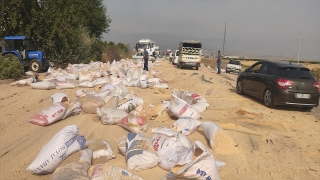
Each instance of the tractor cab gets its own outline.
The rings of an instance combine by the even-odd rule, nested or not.
[[[5,36],[4,39],[5,45],[3,53],[3,56],[10,58],[16,58],[22,63],[25,68],[35,72],[40,72],[43,70],[45,70],[50,66],[49,61],[47,61],[43,52],[42,51],[38,51],[36,46],[36,42],[33,38],[29,38],[25,36]]]

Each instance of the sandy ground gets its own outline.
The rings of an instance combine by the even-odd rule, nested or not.
[[[211,106],[204,112],[202,121],[212,121],[220,125],[227,133],[229,137],[224,142],[220,142],[215,150],[210,149],[214,155],[215,159],[227,163],[219,171],[220,177],[225,180],[244,179],[248,180],[253,179],[320,179],[320,118],[316,116],[316,112],[320,112],[319,108],[315,108],[310,112],[304,112],[298,108],[286,107],[279,107],[275,109],[270,109],[264,106],[262,102],[251,97],[238,95],[235,90],[236,74],[217,74],[211,69],[203,67],[196,70],[178,69],[164,60],[160,65],[154,68],[162,72],[160,77],[168,81],[171,89],[148,89],[130,88],[140,97],[144,97],[144,102],[158,106],[162,100],[169,100],[173,88],[183,89],[198,93],[206,98]],[[116,125],[103,125],[95,114],[85,114],[71,117],[46,127],[42,127],[29,123],[28,119],[36,113],[51,105],[50,95],[56,92],[65,92],[72,101],[76,100],[75,91],[80,88],[60,90],[35,90],[28,86],[22,87],[11,86],[3,82],[0,86],[0,179],[50,179],[51,175],[35,175],[25,170],[34,159],[45,144],[59,131],[66,126],[74,124],[78,126],[81,134],[85,136],[87,140],[104,139],[108,141],[117,157],[106,163],[126,168],[125,158],[118,152],[117,145],[119,140],[126,136],[127,131]],[[134,173],[145,179],[160,179],[168,172],[158,167]],[[149,128],[146,134],[150,136],[152,127],[169,126],[176,120],[165,114],[152,121],[148,121]],[[189,136],[191,140],[199,140],[209,147],[209,143],[205,138],[201,128]],[[64,160],[63,164],[79,157],[78,152]]]

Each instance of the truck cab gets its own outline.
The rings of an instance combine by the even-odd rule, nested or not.
[[[4,40],[5,45],[3,50],[2,55],[8,58],[16,58],[21,62],[25,69],[28,69],[35,72],[41,72],[42,70],[46,70],[50,65],[49,61],[47,60],[46,59],[44,52],[38,50],[34,39],[26,37],[27,36],[6,36],[5,35]]]
[[[138,43],[136,43],[136,47],[135,48],[137,52],[143,52],[145,47],[146,49],[150,55],[152,55],[154,51],[158,57],[159,53],[159,48],[160,50],[159,46],[156,46],[155,42],[149,39],[140,39]]]

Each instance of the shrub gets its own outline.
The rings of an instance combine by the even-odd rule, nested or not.
[[[17,58],[11,58],[13,59],[6,58],[1,56],[0,59],[0,79],[8,79],[12,78],[16,79],[20,78],[23,74],[24,72],[24,68]]]
[[[216,64],[217,66],[216,61],[214,58],[202,58],[201,60],[201,64],[202,62],[206,67],[209,66],[212,68],[216,68]]]
[[[319,83],[320,79],[320,68],[315,68],[311,70],[311,72],[315,78],[316,78]]]

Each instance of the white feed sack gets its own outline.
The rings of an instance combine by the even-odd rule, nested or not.
[[[63,75],[56,78],[59,82],[66,82],[66,79],[70,79],[77,80],[73,77],[68,75]]]
[[[77,101],[75,102],[70,102],[68,105],[68,107],[65,114],[62,119],[65,119],[71,116],[80,115],[82,112],[81,106],[81,102]]]
[[[103,76],[103,72],[99,70],[95,70],[91,71],[91,73],[93,77],[93,79],[97,79],[102,77]]]
[[[206,102],[198,102],[198,103],[191,105],[194,109],[195,109],[200,113],[201,113],[207,110],[209,106],[210,105]]]
[[[66,94],[61,92],[56,92],[58,93],[55,93],[51,95],[52,103],[61,102],[68,102],[69,104],[69,99],[67,95]]]
[[[152,82],[147,81],[149,80],[141,81],[140,79],[140,83],[139,87],[142,89],[144,89],[152,86]]]
[[[71,125],[64,128],[56,134],[54,136],[45,146],[43,146],[39,153],[33,162],[28,166],[27,170],[36,174],[48,174],[53,172],[58,167],[60,163],[70,155],[75,152],[86,148],[86,140],[84,136],[79,135],[79,131],[77,125]]]
[[[97,114],[100,118],[101,122],[104,124],[118,124],[123,118],[128,116],[128,113],[123,110],[114,108],[112,107],[100,107],[98,108],[97,109]]]
[[[188,163],[181,167],[182,166],[177,166],[172,168],[172,173],[179,179],[187,179],[214,180],[220,180],[220,178],[216,164],[215,160],[212,153],[199,141],[195,141],[195,151],[193,159],[193,161]]]
[[[139,87],[140,85],[140,80],[138,79],[131,79],[128,83],[128,87]]]
[[[122,85],[118,85],[120,86],[115,86],[115,90],[114,88],[111,93],[112,93],[113,96],[117,96],[124,97],[129,93],[129,91],[126,86]]]
[[[105,162],[116,157],[111,147],[107,141],[102,139],[98,140],[87,141],[87,143],[86,143],[88,147],[89,148],[93,150],[93,159],[102,158]]]
[[[152,146],[149,138],[148,138],[142,134],[133,133],[129,133],[127,134],[126,147],[126,151],[125,155],[127,164],[129,170],[134,170],[139,171],[147,169],[150,169],[158,165],[159,161],[159,159],[157,155],[153,152]]]
[[[93,95],[97,94],[93,91],[91,90],[89,90],[80,89],[76,91],[76,97],[78,97],[79,98],[84,96],[88,94]]]
[[[118,125],[127,130],[130,132],[135,133],[144,133],[147,129],[147,122],[146,118],[142,116],[137,116],[129,115],[123,118],[119,121]]]
[[[33,89],[37,89],[48,90],[55,88],[56,86],[55,84],[49,81],[40,81],[42,82],[38,82],[30,84],[30,85]]]
[[[178,97],[184,100],[190,104],[192,105],[198,103],[203,102],[207,102],[207,100],[202,96],[197,93],[191,92],[184,90],[180,90],[175,89],[173,90],[173,94],[174,94]]]
[[[137,67],[131,74],[131,79],[140,79],[141,72],[140,71]]]
[[[114,166],[111,165],[106,163],[107,164],[99,164],[92,166],[91,167],[89,170],[88,175],[89,173],[90,180],[144,180],[138,176],[135,175],[127,170],[120,167]]]
[[[184,135],[178,132],[171,129],[165,128],[156,128],[152,130],[154,134],[152,142],[153,148],[156,152],[160,160],[159,167],[160,167],[166,170],[169,170],[178,164],[183,165],[192,161],[192,159],[194,152],[194,146],[191,140],[190,140]]]
[[[72,89],[76,87],[74,84],[66,82],[58,82],[56,87],[54,88],[59,89]]]
[[[158,82],[152,87],[157,88],[169,89],[169,84],[168,83],[164,83]]]
[[[206,139],[208,139],[210,143],[210,146],[213,150],[214,148],[214,144],[213,139],[214,141],[214,136],[217,130],[222,128],[220,126],[212,122],[202,122],[202,126]]]
[[[46,126],[51,124],[62,119],[63,119],[64,116],[66,112],[66,109],[62,102],[58,102],[51,105],[51,106],[39,112],[30,118],[29,121],[31,123],[42,126]]]
[[[95,83],[91,81],[84,81],[79,83],[79,87],[91,88],[95,87]]]
[[[109,83],[104,84],[101,88],[100,91],[100,92],[109,91],[111,91],[115,89],[115,86]]]
[[[106,78],[99,78],[93,81],[96,86],[98,85],[102,85],[110,82],[109,78],[105,77]]]
[[[84,112],[94,114],[96,114],[97,110],[97,108],[104,106],[105,102],[104,100],[100,98],[93,95],[87,94],[87,95],[80,97],[79,100],[81,103],[81,108]]]
[[[79,161],[74,161],[62,167],[58,167],[54,172],[51,177],[51,180],[60,180],[71,179],[86,180],[90,180],[88,173],[88,171],[91,165],[92,155],[92,150],[90,149],[83,149],[85,150],[81,150],[81,156]]]
[[[171,127],[172,129],[181,133],[184,135],[189,135],[195,131],[200,127],[201,123],[200,121],[190,117],[182,117],[175,121]]]
[[[237,154],[240,152],[237,146],[238,146],[233,140],[227,133],[227,132],[222,129],[221,127],[216,124],[212,122],[202,122],[202,125],[203,129],[206,139],[208,139],[210,143],[210,147],[214,150],[216,154],[229,155],[233,154]]]
[[[79,81],[80,83],[86,81],[93,81],[93,74],[89,71],[81,71],[79,75]]]
[[[118,76],[121,80],[122,79],[126,78],[126,73],[127,73],[125,69],[121,68],[118,68],[117,71]]]
[[[69,79],[65,79],[66,82],[72,84],[76,86],[79,86],[79,80]]]
[[[127,101],[125,103],[119,104],[117,108],[120,109],[122,109],[129,113],[131,111],[137,109],[135,110],[141,111],[143,108],[143,98],[138,97],[133,95],[131,98],[127,99]]]
[[[200,113],[190,105],[190,104],[183,100],[177,97],[176,95],[172,94],[170,104],[169,110],[174,116],[178,118],[185,117],[191,117],[195,119],[200,119],[201,117]]]

